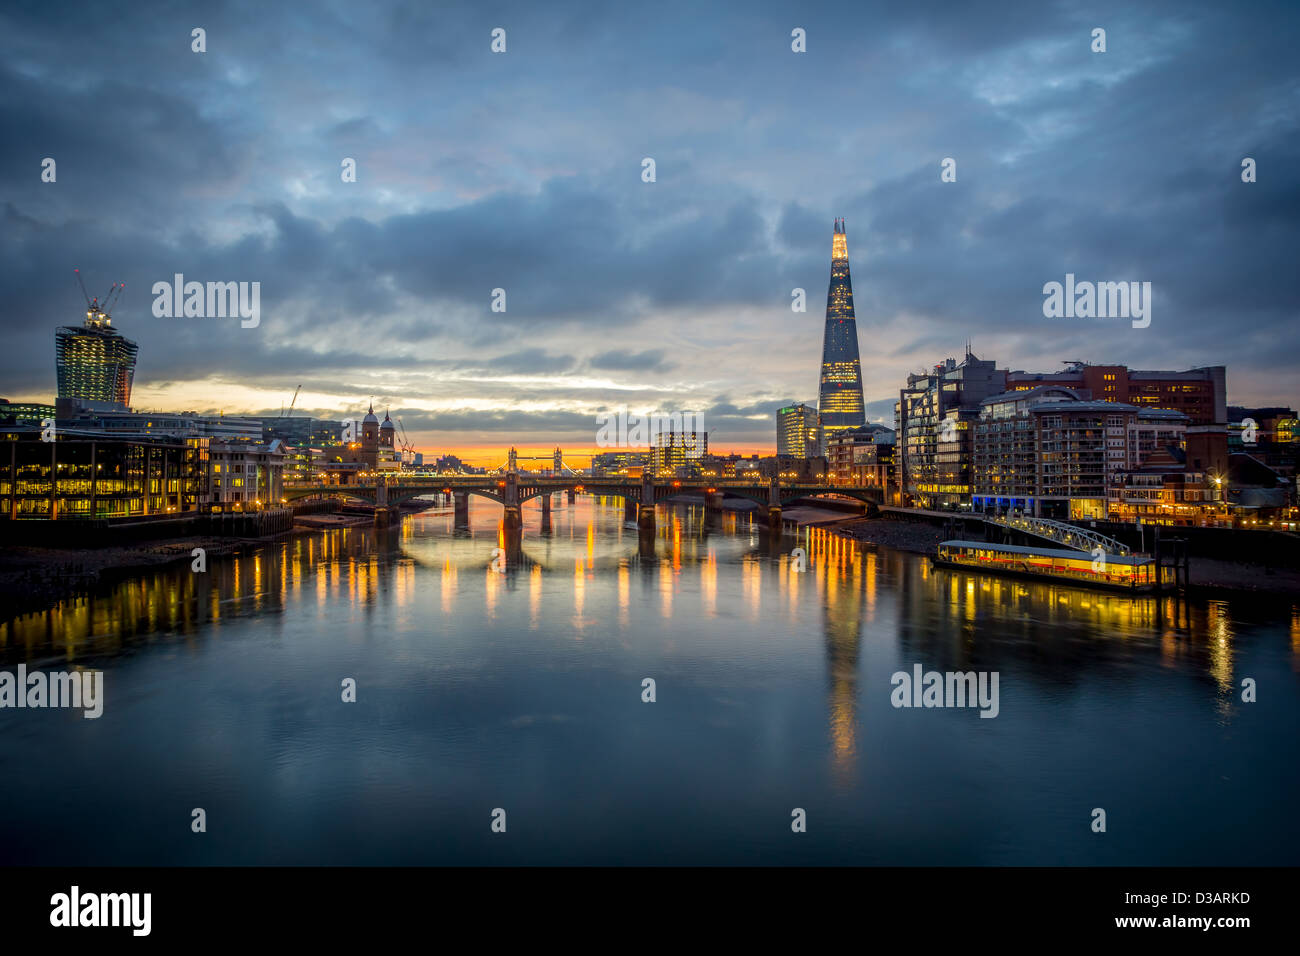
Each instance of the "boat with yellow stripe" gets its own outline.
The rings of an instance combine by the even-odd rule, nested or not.
[[[1173,568],[1159,565],[1153,556],[1132,554],[1106,554],[1099,548],[1093,552],[1064,549],[1051,549],[969,540],[950,540],[940,543],[932,560],[934,567],[994,573],[1077,584],[1081,586],[1137,592],[1159,591],[1174,584]]]

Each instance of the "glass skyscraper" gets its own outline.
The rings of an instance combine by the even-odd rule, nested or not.
[[[136,343],[123,337],[111,327],[111,319],[104,313],[93,307],[88,311],[83,327],[64,326],[56,329],[57,395],[59,399],[75,399],[83,402],[110,403],[124,408],[129,406],[138,347]]]
[[[824,442],[829,443],[836,433],[865,425],[865,416],[858,343],[844,221],[837,218],[834,225],[831,273],[827,302],[819,400],[819,410]]]
[[[777,410],[777,455],[799,458],[813,458],[822,454],[817,409],[801,403],[797,403]]]

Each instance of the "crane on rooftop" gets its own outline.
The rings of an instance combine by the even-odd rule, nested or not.
[[[125,287],[124,283],[114,283],[110,288],[109,293],[104,296],[102,306],[99,297],[91,297],[87,291],[79,269],[73,269],[86,302],[88,324],[111,324],[111,311],[120,299],[121,293]]]

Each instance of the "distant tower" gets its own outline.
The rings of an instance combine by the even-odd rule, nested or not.
[[[390,418],[386,409],[385,418],[379,428],[379,447],[385,448],[391,450],[394,448],[396,427]]]
[[[553,456],[553,464],[552,469],[554,475],[561,475],[563,471],[563,466],[562,453],[561,449],[557,447],[554,451]]]
[[[124,287],[115,283],[101,306],[100,299],[86,296],[87,310],[82,327],[68,326],[58,328],[55,334],[56,342],[57,398],[124,410],[129,407],[138,347],[136,343],[118,334],[111,324],[111,308]]]
[[[379,422],[373,411],[373,403],[371,403],[369,410],[362,423],[361,446],[360,459],[372,469],[377,468],[379,441]]]
[[[859,352],[844,221],[837,218],[834,225],[831,273],[827,302],[820,384],[819,409],[823,432],[823,441],[827,441],[838,432],[865,425],[865,417]]]

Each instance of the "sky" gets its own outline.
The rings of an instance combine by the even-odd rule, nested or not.
[[[906,375],[972,350],[1006,368],[1053,372],[1069,359],[1169,370],[1224,363],[1230,404],[1296,406],[1300,393],[1295,343],[1300,339],[1300,6],[1293,3],[602,3],[374,3],[6,4],[0,15],[0,323],[0,398],[53,401],[55,328],[84,317],[74,267],[97,295],[125,281],[113,325],[140,345],[132,404],[140,409],[277,415],[301,385],[293,414],[342,419],[388,408],[418,449],[497,465],[506,447],[563,449],[576,460],[593,450],[600,411],[700,413],[715,451],[772,453],[777,407],[816,400],[833,219],[846,219],[868,418],[888,424]],[[1151,322],[1044,316],[1044,284],[1076,280],[1151,282]],[[260,319],[155,316],[153,285],[181,273],[187,281],[260,282]],[[792,311],[793,289],[805,289],[807,311]],[[1254,159],[1256,182],[1241,181],[1244,158]],[[343,182],[343,160],[356,160],[356,182]],[[55,182],[41,181],[45,158],[55,159]],[[494,29],[505,30],[505,52],[492,52]],[[943,160],[955,160],[956,181],[943,182]],[[206,52],[194,52],[193,29],[204,29]],[[505,311],[493,311],[493,289],[505,289]]]

